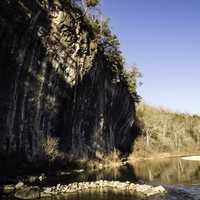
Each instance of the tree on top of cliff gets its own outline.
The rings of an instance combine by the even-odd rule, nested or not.
[[[139,70],[138,66],[135,63],[134,65],[128,68],[125,68],[123,71],[123,76],[127,84],[128,88],[130,94],[132,94],[136,93],[138,82],[137,83],[138,78],[141,78],[142,77],[142,73]],[[141,82],[138,83],[141,84]]]
[[[100,1],[101,0],[75,0],[74,2],[78,3],[82,8],[85,11],[86,17],[88,20],[88,24],[92,24],[92,30],[98,30],[94,32],[98,35],[99,39],[100,37],[99,44],[99,48],[104,55],[108,63],[108,66],[110,66],[112,72],[113,82],[123,81],[125,87],[127,87],[129,93],[134,99],[139,100],[139,98],[136,92],[137,84],[137,79],[141,74],[139,76],[139,70],[133,67],[133,70],[128,69],[130,70],[125,69],[125,62],[124,58],[120,49],[120,43],[116,35],[112,33],[112,32],[109,26],[109,21],[107,17],[103,19],[101,14],[101,18],[96,18],[96,20],[91,20],[90,15],[88,15],[87,10],[87,9],[91,7],[92,8],[98,5]],[[99,30],[100,27],[100,32]]]
[[[118,71],[122,70],[123,66],[125,62],[124,61],[124,57],[123,59],[122,53],[120,49],[120,43],[116,35],[112,34],[112,33],[109,27],[108,23],[108,19],[107,19],[103,21],[102,22],[101,28],[102,26],[101,35],[101,46],[103,50],[104,54],[107,58],[109,62],[113,64],[114,69]]]
[[[113,75],[116,79],[120,79],[128,89],[129,93],[135,100],[139,101],[140,97],[138,96],[136,91],[137,87],[137,79],[141,77],[142,77],[142,75],[136,65],[131,66],[133,67],[125,68],[125,62],[124,58],[120,49],[120,43],[116,35],[112,34],[108,24],[108,20],[106,20],[102,22],[101,39],[101,45],[103,52],[111,66],[112,66]],[[119,76],[121,77],[116,77]]]
[[[93,8],[97,6],[100,2],[100,0],[72,0],[72,3],[81,6],[79,7],[83,7],[82,8],[86,13],[88,9],[89,8]]]
[[[87,6],[89,7],[93,7],[97,6],[100,2],[100,0],[85,0]]]

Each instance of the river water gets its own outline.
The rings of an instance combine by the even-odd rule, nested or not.
[[[67,184],[73,182],[91,181],[102,180],[114,180],[123,181],[138,182],[142,184],[162,185],[170,190],[177,191],[177,193],[171,193],[164,197],[160,198],[155,198],[151,199],[176,200],[187,200],[191,199],[200,200],[200,161],[193,161],[183,160],[180,158],[169,158],[171,159],[166,159],[143,161],[113,169],[109,169],[96,171],[72,170],[68,170],[57,173],[60,175],[51,175],[47,177],[46,181],[43,182],[41,186],[52,186],[58,184]],[[101,190],[101,191],[76,193],[61,197],[54,197],[50,199],[52,200],[98,200],[138,200],[139,198],[127,193],[118,192],[118,191]]]

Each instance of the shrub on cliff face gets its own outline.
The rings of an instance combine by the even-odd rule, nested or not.
[[[59,140],[60,139],[56,138],[50,136],[47,136],[47,139],[45,144],[43,144],[44,157],[50,162],[53,162],[57,160],[57,159],[62,160],[64,157],[63,153],[59,151]]]

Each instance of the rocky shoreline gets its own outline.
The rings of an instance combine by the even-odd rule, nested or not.
[[[167,190],[162,186],[156,186],[156,187],[148,185],[142,185],[129,182],[112,181],[100,180],[101,181],[89,182],[76,182],[66,185],[57,184],[56,186],[50,187],[42,187],[42,188],[35,186],[28,186],[20,182],[16,185],[15,186],[11,185],[8,185],[4,186],[3,191],[6,193],[11,193],[13,194],[15,198],[22,199],[35,199],[54,196],[65,195],[78,192],[83,192],[91,190],[97,191],[107,189],[116,190],[120,192],[122,191],[129,192],[137,196],[140,196],[147,197],[159,194],[163,194],[167,193]]]

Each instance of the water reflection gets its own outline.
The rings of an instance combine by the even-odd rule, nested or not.
[[[122,181],[130,181],[134,182],[137,181],[136,176],[134,172],[133,166],[129,165],[128,166],[124,166],[116,168],[108,168],[101,170],[96,171],[92,170],[84,171],[80,173],[71,173],[67,175],[55,175],[47,176],[47,179],[41,183],[36,183],[43,187],[48,186],[53,186],[59,184],[57,183],[64,184],[68,184],[74,182],[96,181],[101,180],[106,180],[113,181],[117,180]]]
[[[51,200],[109,200],[115,199],[120,200],[139,200],[142,198],[137,197],[132,194],[131,194],[120,192],[108,190],[101,191],[95,192],[90,191],[86,192],[75,193],[64,196],[56,196],[51,198]],[[49,198],[42,198],[42,200],[50,200]]]
[[[91,181],[102,180],[111,180],[128,181],[135,182],[139,180],[144,180],[142,181],[158,184],[182,184],[189,185],[196,184],[200,185],[200,162],[194,161],[183,160],[179,158],[174,158],[172,159],[165,159],[144,161],[138,162],[121,167],[117,168],[110,168],[102,170],[96,171],[85,171],[81,173],[72,173],[69,175],[48,177],[46,181],[43,186],[57,185],[57,183],[66,184],[73,182]]]
[[[103,170],[90,172],[89,173],[90,176],[94,178],[91,178],[96,181],[96,180],[100,180],[121,181],[129,181],[133,182],[137,181],[133,166],[129,165],[125,165],[127,166],[124,166],[116,168],[108,168]]]
[[[199,188],[200,182],[200,162],[184,160],[178,158],[174,159],[166,159],[146,161],[138,162],[121,167],[112,169],[108,169],[97,171],[82,171],[79,173],[73,170],[60,173],[64,175],[54,175],[48,176],[46,180],[40,184],[40,186],[52,186],[58,184],[67,184],[73,182],[94,181],[102,179],[105,180],[111,180],[128,181],[135,182],[139,180],[142,180],[148,183],[170,185],[174,188],[180,189],[189,193],[193,196],[198,197],[195,199],[200,199],[200,192]],[[52,200],[108,200],[112,199],[123,200],[133,200],[131,199],[139,200],[133,194],[120,192],[112,190],[113,191],[107,191],[103,190],[101,191],[79,192],[65,196],[61,197],[60,196],[49,198]],[[7,200],[8,199],[13,200],[13,197],[3,197],[2,195],[1,199]],[[170,198],[166,199],[172,199],[169,193]],[[34,184],[39,185],[38,182]]]
[[[102,179],[107,180],[111,180],[128,181],[135,182],[139,180],[144,180],[142,181],[158,184],[173,184],[196,185],[200,185],[200,161],[193,161],[183,160],[180,158],[170,158],[168,159],[164,159],[143,161],[134,163],[129,165],[118,168],[112,169],[108,169],[100,171],[92,172],[88,172],[87,177],[85,177],[85,180],[93,181]]]
[[[156,160],[137,162],[133,164],[134,170],[137,177],[146,181],[151,182],[166,184],[186,184],[190,185],[195,184],[200,184],[200,162],[196,161],[197,162],[193,161],[182,160],[179,158],[175,158],[171,159],[166,159]]]

